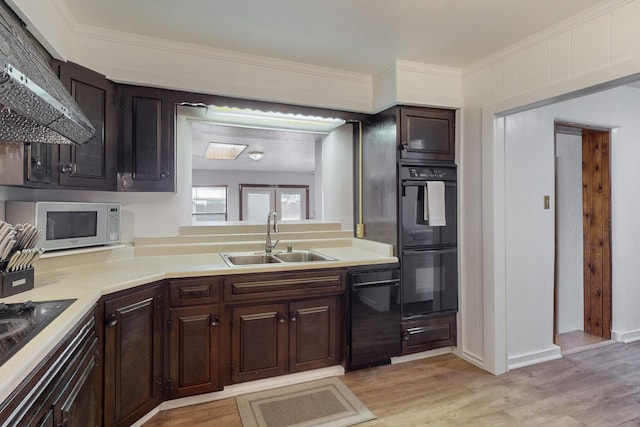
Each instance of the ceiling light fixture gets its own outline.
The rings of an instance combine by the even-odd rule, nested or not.
[[[208,105],[206,115],[209,120],[219,124],[231,126],[238,126],[262,129],[318,133],[327,134],[337,127],[345,123],[342,119],[313,116],[307,116],[299,114],[291,114],[275,112],[269,112],[231,107],[224,107]]]
[[[240,144],[232,144],[213,142],[209,142],[206,150],[204,156],[205,158],[215,160],[234,160],[249,146]]]
[[[247,154],[252,160],[257,161],[261,160],[264,156],[264,152],[260,151],[252,151]]]

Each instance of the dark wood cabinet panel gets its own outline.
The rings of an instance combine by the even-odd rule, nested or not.
[[[163,322],[162,287],[158,283],[141,290],[127,291],[106,299],[104,304],[105,340],[105,413],[104,417],[106,425],[129,425],[163,401]]]
[[[413,321],[403,322],[402,327],[403,338],[402,353],[407,354],[425,351],[437,348],[449,346],[455,346],[457,342],[456,317],[455,313],[440,315]]]
[[[65,86],[94,127],[96,131],[93,138],[81,146],[71,145],[59,147],[59,185],[67,187],[84,187],[93,189],[116,190],[117,150],[117,122],[115,98],[115,85],[103,75],[73,63],[59,63],[59,77]]]
[[[200,278],[191,278],[169,279],[169,283],[170,305],[172,308],[177,307],[199,305],[211,304],[219,302],[220,298],[221,279],[214,277],[202,277]]]
[[[267,304],[245,307],[237,307],[232,309],[231,376],[234,383],[259,379],[285,374],[287,370],[287,333],[288,329],[287,308],[286,304]]]
[[[408,160],[442,161],[455,162],[455,111],[442,109],[422,108],[400,107],[400,158]]]
[[[290,349],[289,372],[295,372],[334,365],[339,362],[337,350],[339,341],[338,324],[340,317],[338,297],[323,298],[294,302],[289,305],[289,321],[290,330],[289,335]]]
[[[283,299],[303,296],[307,297],[326,294],[342,293],[345,289],[345,270],[316,270],[315,271],[281,272],[277,274],[258,274],[230,276],[224,279],[224,298],[225,302],[255,300]]]
[[[101,417],[102,411],[100,387],[100,368],[98,358],[98,341],[95,337],[88,351],[86,352],[73,376],[67,385],[60,400],[54,406],[57,417],[62,425],[69,427],[96,426],[102,423]]]
[[[169,354],[170,376],[170,397],[174,398],[221,390],[221,383],[219,379],[219,345],[220,325],[219,308],[217,304],[176,308],[170,310]]]
[[[119,167],[118,190],[123,191],[147,191],[170,192],[175,191],[175,138],[174,132],[175,114],[175,97],[172,91],[143,87],[124,85],[120,87],[121,107],[120,163]]]

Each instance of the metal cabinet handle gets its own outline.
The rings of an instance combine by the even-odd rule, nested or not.
[[[64,174],[71,174],[73,170],[73,166],[70,164],[60,165],[60,172]]]
[[[219,323],[219,318],[216,316],[211,314],[210,321],[211,326],[217,326]]]
[[[165,179],[171,176],[170,172],[166,171],[165,171],[160,174],[160,178]]]
[[[297,314],[294,312],[289,315],[290,321],[295,322],[297,321]]]
[[[116,325],[118,321],[117,316],[116,314],[112,314],[107,318],[106,323],[108,326],[112,327]]]

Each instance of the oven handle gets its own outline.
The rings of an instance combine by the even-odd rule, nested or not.
[[[434,180],[428,180],[418,181],[410,180],[412,181],[403,180],[402,183],[403,187],[417,186],[420,187],[426,186],[428,182],[435,181],[439,181],[436,179],[432,179]],[[456,186],[456,182],[454,181],[444,181],[446,187],[447,186]]]
[[[448,248],[444,249],[440,249],[420,250],[406,250],[402,251],[403,255],[415,255],[438,254],[446,254],[453,253],[457,252],[457,248]]]
[[[371,287],[389,286],[394,287],[399,287],[400,279],[393,279],[391,280],[385,280],[375,281],[356,283],[352,284],[352,289],[357,289]]]

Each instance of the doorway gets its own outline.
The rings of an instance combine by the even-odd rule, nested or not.
[[[554,319],[554,342],[561,347],[563,352],[587,347],[611,338],[611,291],[610,166],[610,130],[598,129],[571,124],[556,123],[556,235]]]

